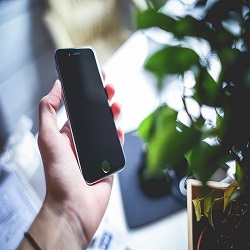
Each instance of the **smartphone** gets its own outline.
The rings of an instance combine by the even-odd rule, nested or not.
[[[63,96],[65,107],[70,124],[77,156],[78,163],[82,174],[85,180],[88,184],[92,184],[123,169],[125,165],[125,158],[123,150],[117,131],[113,116],[103,82],[102,75],[100,71],[95,51],[90,47],[78,48],[59,49],[54,52],[54,57],[59,79],[61,81],[63,92]]]

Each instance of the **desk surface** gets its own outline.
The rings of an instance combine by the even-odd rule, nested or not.
[[[148,40],[145,35],[138,30],[123,44],[104,66],[104,70],[107,76],[106,82],[110,82],[115,86],[116,92],[114,100],[119,102],[122,107],[122,112],[116,124],[123,129],[125,133],[136,129],[140,123],[149,113],[153,111],[157,104],[158,100],[154,86],[154,81],[153,76],[143,70],[143,64],[151,49]],[[184,250],[188,248],[187,213],[186,209],[180,211],[161,220],[139,229],[129,229],[126,224],[121,197],[118,178],[116,175],[109,205],[99,229],[105,227],[108,221],[108,226],[118,231],[122,238],[128,240],[135,249],[151,250],[154,249],[161,250],[165,249],[178,250]],[[61,127],[67,119],[63,107],[58,113],[58,126]],[[172,100],[176,101],[175,105],[178,105],[178,97],[176,98],[174,88],[171,94]],[[39,188],[40,196],[44,194],[40,187]],[[36,181],[32,181],[37,183],[37,178],[34,177]]]
[[[107,75],[107,82],[114,83],[116,90],[116,98],[122,107],[122,113],[117,125],[122,127],[125,133],[137,128],[140,123],[147,115],[151,113],[158,104],[158,100],[154,85],[154,80],[153,76],[143,70],[143,64],[148,55],[152,51],[152,46],[147,38],[141,31],[137,31],[125,42],[105,65],[104,70]],[[137,229],[129,230],[126,224],[119,187],[119,179],[115,178],[114,188],[112,192],[111,199],[105,216],[114,221],[122,232],[126,234],[137,247],[136,249],[155,249],[159,250],[164,249],[178,249],[183,250],[188,248],[187,213],[185,209],[147,226]],[[179,99],[177,96],[178,89],[172,88],[170,102],[175,101],[175,106],[179,106]]]

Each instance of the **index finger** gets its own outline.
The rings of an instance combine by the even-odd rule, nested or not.
[[[104,71],[102,70],[101,69],[102,76],[104,80],[106,79],[106,75]]]
[[[108,98],[110,101],[112,99],[115,93],[115,89],[113,85],[111,84],[107,84],[105,87]]]

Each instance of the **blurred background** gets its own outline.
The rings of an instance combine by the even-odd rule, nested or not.
[[[133,21],[134,1],[120,0],[84,0],[80,1],[72,0],[0,0],[0,104],[0,152],[2,152],[11,133],[22,126],[31,129],[32,133],[36,133],[38,128],[38,104],[42,96],[48,93],[56,78],[56,73],[53,58],[53,54],[56,48],[71,47],[76,47],[90,45],[96,49],[101,67],[114,52],[130,35],[133,29]],[[30,117],[29,125],[20,125],[20,119],[24,116]]]

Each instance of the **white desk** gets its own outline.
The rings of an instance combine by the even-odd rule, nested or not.
[[[122,112],[116,124],[121,127],[125,132],[129,132],[137,128],[140,123],[156,106],[158,102],[154,86],[153,77],[143,69],[143,65],[144,61],[147,56],[150,49],[147,38],[139,31],[131,36],[118,50],[104,66],[103,68],[107,76],[106,82],[110,82],[115,85],[116,93],[114,100],[118,101],[122,107]],[[122,238],[126,238],[136,250],[164,250],[168,249],[173,250],[184,250],[188,248],[187,213],[185,209],[147,226],[137,229],[131,230],[127,227],[124,215],[123,208],[119,186],[119,181],[116,175],[109,205],[102,223],[100,229],[106,226],[113,227]],[[67,120],[65,110],[61,109],[58,113],[58,122],[59,128]],[[174,88],[171,93],[171,97],[178,102],[178,98],[175,97]]]

